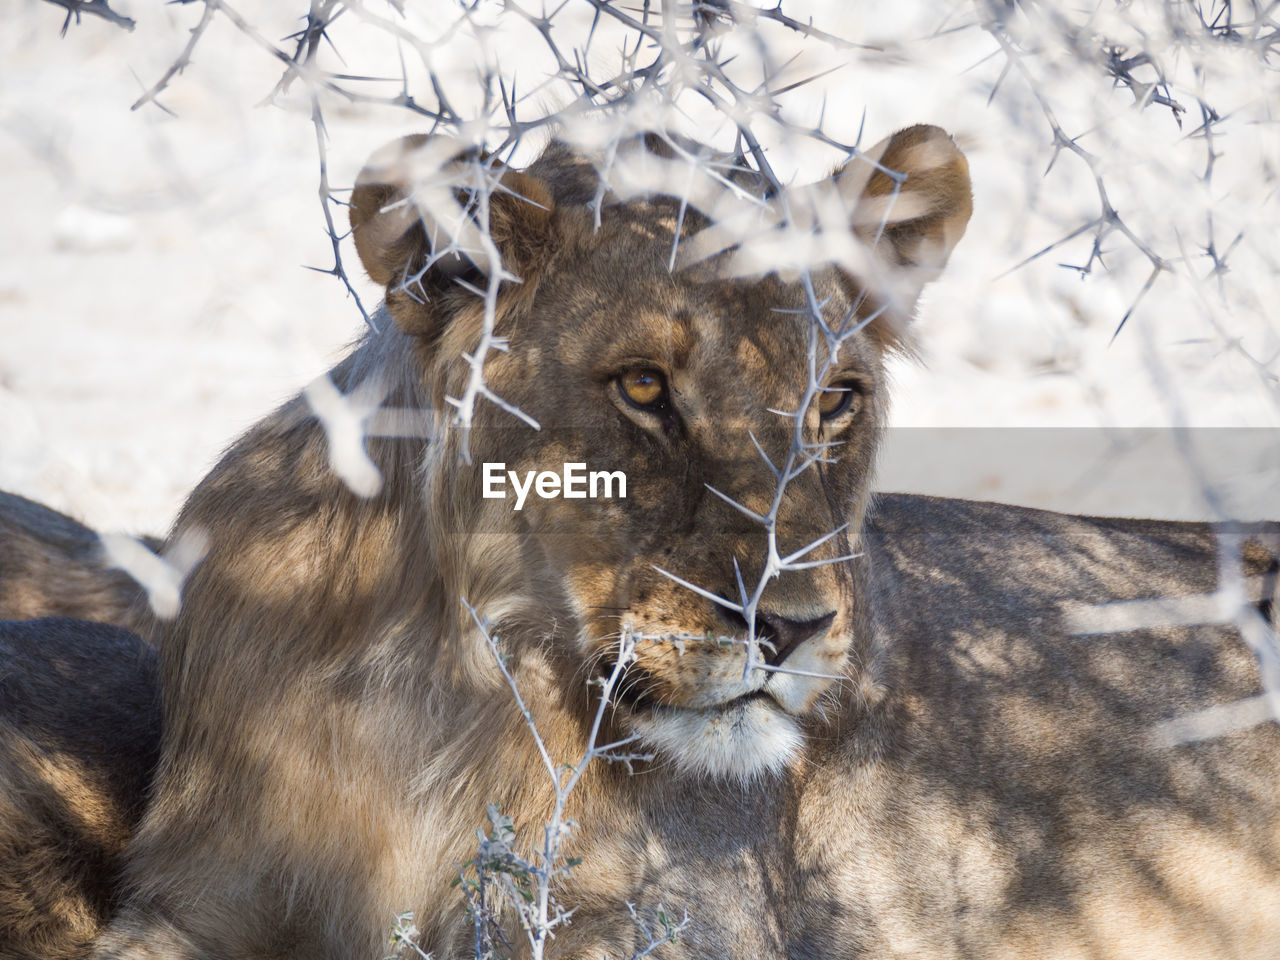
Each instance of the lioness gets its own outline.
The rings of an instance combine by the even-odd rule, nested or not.
[[[369,439],[382,484],[362,499],[330,469],[330,438],[301,397],[253,428],[191,494],[174,531],[205,530],[210,552],[185,585],[180,615],[159,629],[166,730],[153,798],[128,852],[123,906],[96,946],[97,960],[383,957],[391,917],[413,908],[423,948],[439,958],[471,955],[471,925],[451,884],[494,803],[530,842],[551,811],[552,792],[525,721],[466,602],[487,618],[551,757],[579,758],[595,711],[593,678],[609,671],[622,632],[641,637],[603,737],[635,735],[654,758],[634,768],[592,763],[570,799],[575,865],[556,894],[575,913],[550,947],[556,958],[628,957],[647,943],[623,907],[688,909],[689,928],[653,954],[664,958],[1273,957],[1280,953],[1280,736],[1271,723],[1194,745],[1160,746],[1155,725],[1188,711],[1258,694],[1258,669],[1233,629],[1187,625],[1080,636],[1075,610],[1106,601],[1208,594],[1217,586],[1213,530],[1195,525],[1076,518],[995,505],[889,496],[868,507],[872,463],[886,403],[883,364],[920,285],[942,267],[972,209],[965,158],[941,129],[917,125],[836,173],[825,195],[904,281],[888,296],[872,296],[847,268],[815,271],[811,290],[790,277],[733,277],[733,249],[671,270],[676,232],[695,241],[707,220],[671,197],[603,198],[591,163],[555,143],[527,171],[508,173],[488,212],[503,263],[522,280],[499,287],[497,332],[508,344],[485,363],[487,389],[541,424],[530,431],[495,403],[481,402],[469,434],[454,426],[446,397],[463,397],[482,323],[483,272],[439,251],[409,202],[418,137],[371,162],[351,199],[355,243],[392,317],[331,374],[343,394],[374,384],[388,406],[436,411],[430,440]],[[731,599],[762,570],[769,508],[793,433],[809,367],[812,301],[834,327],[866,319],[800,423],[805,442],[829,442],[821,461],[792,479],[774,519],[777,551],[814,562],[770,581],[758,609],[756,650],[738,613],[662,573]],[[626,499],[486,498],[482,465],[500,462],[519,476],[573,462],[627,474]],[[906,174],[896,213],[880,228],[893,182],[885,169]],[[1248,576],[1275,564],[1256,542],[1244,552]]]

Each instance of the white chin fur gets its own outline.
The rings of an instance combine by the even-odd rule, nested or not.
[[[747,782],[759,776],[778,773],[799,753],[804,737],[792,718],[763,701],[751,700],[724,708],[689,710],[660,707],[634,721],[634,730],[647,744],[688,773]]]

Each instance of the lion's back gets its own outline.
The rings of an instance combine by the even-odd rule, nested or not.
[[[122,570],[111,568],[96,532],[68,516],[23,497],[0,491],[0,619],[15,620],[59,616],[134,627],[138,614],[135,610],[142,588]],[[157,541],[149,541],[149,546],[158,547]]]
[[[845,868],[851,890],[876,888],[896,909],[874,915],[872,941],[903,918],[919,933],[918,955],[952,955],[958,942],[985,956],[1128,956],[1123,944],[1205,957],[1274,956],[1280,937],[1280,727],[1266,720],[1257,660],[1234,626],[1218,622],[1211,597],[1219,585],[1217,546],[1221,536],[1234,537],[1256,625],[1273,617],[1280,524],[1230,528],[1201,524],[1069,516],[1002,505],[895,495],[880,498],[867,529],[875,622],[894,653],[885,682],[904,692],[896,738],[885,744],[876,769],[889,772],[854,837],[848,861],[876,865],[888,849],[913,852],[889,873]]]

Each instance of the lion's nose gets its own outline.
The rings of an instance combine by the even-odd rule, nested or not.
[[[808,639],[828,629],[834,620],[835,612],[833,611],[814,619],[803,621],[789,619],[767,611],[757,610],[757,619],[762,622],[766,629],[761,632],[768,642],[761,645],[766,663],[771,666],[780,666],[799,645]]]

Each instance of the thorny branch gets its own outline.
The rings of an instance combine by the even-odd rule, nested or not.
[[[64,37],[73,19],[77,25],[81,22],[81,14],[87,14],[97,17],[131,32],[137,26],[135,21],[112,10],[107,0],[47,0],[45,1],[63,8],[67,11],[61,32]]]
[[[626,631],[618,638],[613,665],[607,678],[593,681],[598,687],[597,704],[582,755],[572,764],[558,764],[540,733],[490,622],[463,598],[462,602],[490,650],[516,701],[554,790],[553,811],[543,827],[541,845],[532,861],[516,851],[516,836],[510,820],[491,806],[489,816],[493,829],[487,837],[483,833],[475,865],[478,882],[469,886],[464,875],[461,879],[475,927],[477,956],[489,956],[493,946],[491,935],[502,932],[495,919],[499,907],[487,901],[491,888],[503,893],[508,906],[515,909],[533,960],[541,960],[557,928],[569,922],[573,911],[565,909],[554,897],[555,880],[569,872],[577,862],[563,855],[564,845],[572,834],[573,824],[566,816],[568,799],[589,767],[597,760],[626,764],[651,759],[649,755],[625,750],[639,739],[635,734],[607,744],[600,744],[602,726],[614,692],[634,658],[636,638]],[[676,939],[688,922],[687,914],[679,923],[672,923],[661,910],[657,919],[664,929],[661,937],[655,937],[646,922],[629,906],[633,918],[649,942],[632,960],[645,956],[662,944]]]
[[[1092,175],[1098,194],[1100,209],[1098,217],[1067,237],[1025,260],[1024,264],[1085,231],[1095,230],[1093,245],[1085,265],[1073,268],[1084,274],[1090,273],[1095,263],[1101,263],[1104,241],[1113,231],[1121,233],[1151,262],[1152,271],[1147,281],[1117,326],[1112,339],[1119,334],[1158,275],[1169,267],[1168,263],[1154,252],[1146,242],[1135,234],[1112,204],[1102,173],[1100,159],[1082,147],[1075,138],[1068,136],[1057,120],[1039,85],[1027,66],[1024,56],[998,27],[993,26],[989,30],[1010,63],[1026,80],[1042,110],[1053,135],[1053,153],[1049,163],[1050,169],[1063,149],[1082,159]]]
[[[1061,8],[1034,0],[1021,0],[1007,5],[989,4],[983,27],[996,42],[1005,62],[992,91],[992,97],[1011,71],[1017,71],[1038,104],[1051,133],[1051,152],[1046,175],[1064,150],[1082,161],[1094,181],[1100,207],[1097,217],[1021,261],[1014,271],[1082,234],[1092,232],[1094,241],[1083,265],[1063,265],[1087,277],[1104,259],[1106,239],[1117,233],[1148,260],[1151,270],[1113,332],[1112,340],[1119,335],[1161,275],[1173,271],[1177,259],[1158,253],[1154,241],[1134,230],[1112,202],[1104,172],[1115,160],[1085,149],[1079,141],[1091,131],[1069,134],[1058,120],[1052,102],[1055,84],[1036,75],[1029,61],[1044,58],[1048,47],[1060,44],[1076,64],[1090,64],[1131,92],[1136,110],[1154,106],[1166,107],[1180,129],[1186,109],[1161,66],[1162,61],[1188,55],[1208,42],[1237,45],[1253,53],[1262,63],[1269,63],[1280,35],[1275,19],[1276,4],[1219,2],[1165,5],[1165,26],[1169,37],[1167,49],[1134,49],[1128,44],[1113,41],[1093,26],[1089,18],[1074,21]],[[1214,131],[1225,119],[1199,95],[1195,95],[1203,123],[1187,136],[1203,138],[1206,146],[1205,184],[1211,183],[1216,159]],[[1226,267],[1216,242],[1210,216],[1204,250],[1213,262],[1213,273],[1220,278]],[[1021,31],[1032,39],[1022,44],[1012,35],[1023,20],[1035,28]],[[1193,11],[1200,29],[1198,34],[1183,14]],[[1153,75],[1145,81],[1134,75],[1145,67]]]
[[[131,105],[131,110],[136,110],[149,103],[153,103],[166,112],[172,114],[157,98],[167,87],[172,80],[183,72],[191,63],[192,54],[212,22],[218,9],[217,2],[206,2],[199,21],[190,31],[190,38],[182,51],[166,70],[159,80]]]

